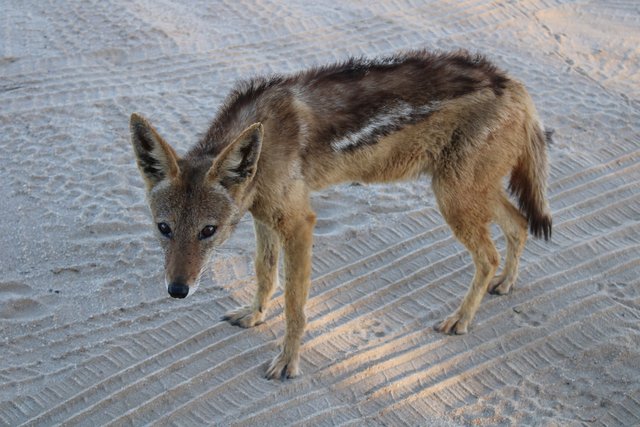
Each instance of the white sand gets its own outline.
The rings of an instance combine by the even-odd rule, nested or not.
[[[28,2],[0,1],[0,425],[100,424],[333,425],[529,424],[560,425],[638,425],[640,418],[640,6],[636,0],[430,1],[338,2],[309,6],[306,1],[195,1],[183,6],[157,1]],[[374,55],[416,47],[479,49],[528,85],[545,123],[556,130],[551,159],[550,195],[555,227],[551,244],[530,239],[523,257],[520,278],[511,296],[485,298],[469,335],[456,338],[435,333],[431,326],[457,306],[474,272],[468,255],[443,224],[426,181],[384,186],[341,186],[313,195],[318,216],[311,297],[299,379],[283,382],[261,378],[283,334],[282,295],[279,290],[265,324],[247,331],[218,321],[220,314],[251,299],[253,234],[249,216],[211,264],[206,279],[194,296],[182,302],[167,297],[162,280],[162,255],[152,235],[142,187],[128,140],[128,115],[139,110],[183,153],[203,133],[235,79],[258,74],[292,71],[354,55]]]

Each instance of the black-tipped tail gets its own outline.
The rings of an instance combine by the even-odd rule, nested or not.
[[[517,197],[520,209],[528,220],[529,230],[534,237],[550,240],[552,235],[552,219],[550,215],[546,198],[547,163],[546,144],[551,142],[551,132],[543,132],[537,123],[530,131],[530,143],[512,172],[508,189]]]

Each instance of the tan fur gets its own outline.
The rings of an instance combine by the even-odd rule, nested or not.
[[[257,242],[256,262],[257,290],[252,304],[227,313],[224,318],[236,326],[251,327],[264,321],[270,298],[278,281],[278,262],[281,246],[284,250],[286,331],[281,352],[267,369],[267,378],[293,377],[299,374],[300,345],[306,322],[304,307],[310,288],[312,239],[315,217],[309,201],[309,192],[343,181],[382,182],[410,179],[426,174],[432,176],[432,188],[443,216],[455,235],[471,254],[476,270],[469,289],[458,309],[436,327],[439,332],[465,334],[485,293],[507,294],[517,278],[518,262],[527,238],[527,220],[532,214],[526,210],[522,213],[509,201],[502,187],[502,178],[513,172],[525,200],[524,206],[542,219],[550,231],[550,220],[545,194],[546,154],[539,141],[542,129],[529,96],[521,84],[505,77],[500,87],[480,86],[459,95],[440,98],[422,109],[425,118],[401,125],[360,147],[357,137],[376,131],[376,122],[365,122],[350,135],[346,132],[332,150],[327,142],[321,143],[314,136],[326,131],[326,117],[315,113],[318,103],[311,84],[303,85],[293,79],[255,95],[256,100],[240,98],[232,103],[212,127],[207,138],[227,141],[218,146],[207,142],[181,160],[142,117],[132,115],[132,140],[140,168],[148,184],[151,209],[156,222],[164,222],[176,230],[170,237],[160,237],[165,248],[167,283],[174,283],[179,290],[192,287],[211,250],[227,238],[242,214],[248,210],[253,215]],[[506,261],[502,274],[496,275],[500,257],[489,234],[489,224],[496,221],[506,236]],[[394,110],[382,105],[374,117],[383,123],[401,120],[394,115],[419,107],[401,104]],[[208,223],[217,226],[216,235],[208,239],[195,238]],[[482,70],[473,68],[475,82]],[[262,122],[248,126],[247,120]],[[462,61],[457,57],[450,68]]]

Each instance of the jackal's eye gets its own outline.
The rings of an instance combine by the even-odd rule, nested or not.
[[[199,238],[201,240],[206,239],[212,236],[215,232],[217,227],[212,225],[207,225],[200,231]]]
[[[166,237],[171,237],[172,233],[170,226],[166,223],[164,222],[162,222],[157,224],[158,229],[162,235],[163,235]]]

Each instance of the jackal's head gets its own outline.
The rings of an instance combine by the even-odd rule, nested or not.
[[[165,252],[165,280],[169,294],[175,298],[184,298],[196,290],[202,271],[212,251],[228,238],[246,209],[243,202],[254,178],[261,147],[263,132],[262,125],[258,123],[252,125],[245,130],[216,157],[180,158],[172,148],[142,116],[133,113],[130,121],[131,139],[140,172],[145,182],[155,231]]]

